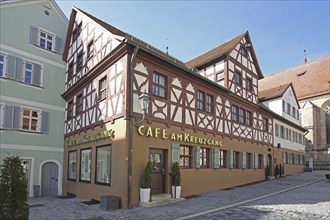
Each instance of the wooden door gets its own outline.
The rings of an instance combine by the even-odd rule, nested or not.
[[[160,149],[150,149],[149,154],[149,159],[152,163],[153,164],[153,168],[151,176],[151,194],[160,194],[165,193],[165,176],[166,172],[165,167],[165,155],[164,150]]]

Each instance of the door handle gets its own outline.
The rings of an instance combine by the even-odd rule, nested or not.
[[[165,169],[163,167],[162,171],[162,175],[165,175]]]

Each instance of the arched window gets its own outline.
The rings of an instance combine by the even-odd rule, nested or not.
[[[326,116],[326,143],[329,144],[330,144],[330,105],[328,105],[325,110]]]

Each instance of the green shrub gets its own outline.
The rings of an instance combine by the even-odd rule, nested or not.
[[[15,219],[19,219],[21,220],[28,219],[29,215],[29,207],[27,203],[27,181],[22,164],[22,160],[17,156],[9,156],[4,159],[1,167],[0,184],[0,213],[1,219],[6,219],[10,220]]]
[[[151,188],[151,180],[152,166],[152,162],[150,161],[148,161],[145,168],[144,174],[141,181],[140,186],[142,188]]]
[[[266,178],[271,175],[271,169],[269,165],[267,165],[265,169],[265,176]]]
[[[181,185],[181,181],[180,168],[178,162],[174,162],[176,163],[173,163],[171,173],[172,173],[174,186],[179,186]]]

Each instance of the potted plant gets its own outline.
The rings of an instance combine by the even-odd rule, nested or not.
[[[278,164],[276,164],[275,169],[275,178],[279,178],[280,172]]]
[[[269,165],[267,165],[265,169],[265,178],[268,180],[270,180],[271,173],[271,169]]]
[[[180,168],[178,162],[174,162],[176,163],[173,163],[171,172],[173,180],[172,191],[172,197],[175,198],[180,198],[181,190],[181,183]]]
[[[145,167],[143,178],[141,179],[140,186],[140,201],[145,203],[150,201],[151,181],[152,166],[152,162],[150,161],[148,161]]]

